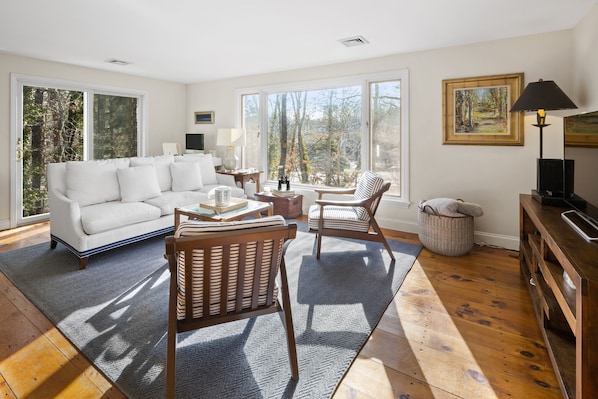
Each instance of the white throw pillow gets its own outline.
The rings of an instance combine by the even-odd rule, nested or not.
[[[153,165],[145,165],[133,167],[117,169],[117,173],[121,195],[121,202],[137,202],[156,197],[161,195],[161,192],[155,168]]]
[[[67,197],[78,202],[80,206],[84,206],[111,201],[115,201],[120,200],[120,189],[117,176],[117,168],[124,168],[129,166],[129,160],[124,158],[119,159],[91,161],[68,161],[66,164],[66,173]]]
[[[175,162],[170,164],[170,168],[172,179],[172,191],[191,191],[201,189],[203,186],[198,162]]]
[[[131,166],[139,166],[151,164],[154,165],[158,179],[161,191],[170,191],[172,187],[172,179],[170,169],[170,164],[174,162],[174,155],[163,155],[161,156],[155,156],[141,157],[131,158],[130,162]]]
[[[184,156],[175,158],[175,161],[180,162],[195,162],[199,163],[199,166],[203,185],[214,185],[219,184],[212,156],[211,154],[185,154]]]

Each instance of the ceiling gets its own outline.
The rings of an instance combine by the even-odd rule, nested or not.
[[[190,83],[352,61],[389,55],[568,29],[572,28],[585,16],[598,0],[368,0],[168,0],[1,0],[0,5],[0,51],[48,60],[178,82]],[[338,40],[362,35],[370,44],[346,48]],[[107,63],[110,58],[131,63],[124,66]]]

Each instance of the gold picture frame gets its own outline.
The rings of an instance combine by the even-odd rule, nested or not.
[[[515,145],[522,146],[524,142],[523,113],[517,112],[509,112],[512,106],[522,93],[524,76],[523,72],[508,74],[443,80],[443,144],[478,145]]]
[[[195,124],[214,124],[214,111],[199,111],[194,113],[194,120]]]

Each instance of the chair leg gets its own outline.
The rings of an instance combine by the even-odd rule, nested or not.
[[[394,255],[389,245],[380,228],[374,218],[373,220],[372,218],[371,223],[372,227],[389,254],[390,258],[394,261],[395,259]]]
[[[322,235],[319,230],[317,233],[317,249],[316,257],[319,261],[320,257],[321,244],[322,236]]]
[[[175,399],[176,375],[176,356],[177,334],[177,329],[176,306],[172,301],[176,301],[176,297],[174,297],[172,292],[173,288],[173,284],[176,288],[176,282],[173,282],[174,277],[171,276],[171,291],[169,299],[167,334],[167,347],[166,370],[166,399]]]
[[[290,363],[292,379],[297,381],[299,378],[298,361],[296,348],[296,344],[290,304],[290,297],[289,295],[287,277],[286,268],[283,258],[280,270],[282,283],[281,291],[283,302],[284,319],[286,332]]]

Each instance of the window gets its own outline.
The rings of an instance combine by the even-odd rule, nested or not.
[[[100,159],[137,156],[141,151],[143,140],[142,118],[143,94],[112,89],[88,87],[81,84],[49,80],[38,78],[13,75],[13,95],[16,106],[16,116],[13,128],[19,163],[15,170],[16,198],[20,200],[15,209],[19,225],[26,219],[35,220],[37,216],[44,215],[48,212],[45,165],[50,162],[62,162],[71,160]]]
[[[241,109],[241,125],[246,129],[248,141],[246,146],[244,159],[246,167],[258,167],[266,172],[267,180],[275,181],[282,177],[288,177],[292,184],[334,187],[354,187],[361,170],[369,169],[377,172],[392,183],[389,195],[407,201],[407,116],[408,76],[406,70],[394,73],[358,77],[340,80],[309,82],[301,84],[247,89],[238,92]]]

